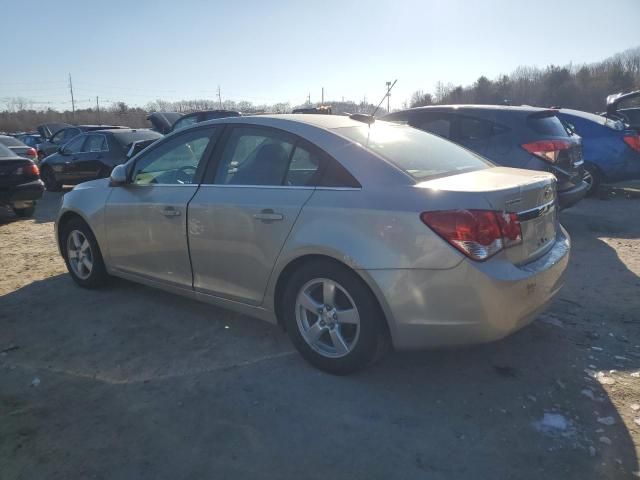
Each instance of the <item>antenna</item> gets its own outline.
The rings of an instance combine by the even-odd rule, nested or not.
[[[394,80],[392,84],[389,82],[387,82],[387,91],[381,100],[371,116],[375,116],[375,115],[382,104],[384,101],[386,97],[387,99],[390,95],[391,90],[395,85],[397,81],[397,80],[398,79]]]

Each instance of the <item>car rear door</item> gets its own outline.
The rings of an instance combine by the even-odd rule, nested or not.
[[[192,289],[192,276],[187,237],[187,206],[196,191],[209,154],[222,127],[208,126],[191,129],[165,139],[139,155],[129,169],[130,181],[125,185],[113,188],[106,202],[105,219],[109,264],[114,270],[181,288]]]
[[[254,305],[261,305],[271,272],[279,254],[304,204],[314,192],[314,178],[319,169],[322,157],[311,146],[294,136],[276,129],[247,125],[228,127],[224,141],[216,153],[216,168],[212,169],[189,205],[189,243],[196,291]]]

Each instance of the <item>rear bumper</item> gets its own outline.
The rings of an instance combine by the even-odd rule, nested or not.
[[[558,191],[558,201],[560,209],[565,209],[570,207],[574,205],[583,198],[584,198],[587,192],[589,187],[586,182],[582,181],[579,185],[572,188],[566,190]]]
[[[452,269],[442,270],[409,269],[399,270],[371,270],[367,271],[384,300],[393,344],[396,349],[409,349],[482,343],[500,339],[530,323],[549,303],[563,285],[563,276],[569,260],[570,242],[567,232],[561,228],[554,247],[542,257],[526,265],[518,267],[505,260],[495,259],[489,262],[481,263],[465,260]]]
[[[9,187],[0,187],[0,203],[7,204],[11,204],[17,202],[26,202],[38,200],[42,197],[44,190],[44,183],[40,180],[36,180],[34,181]]]

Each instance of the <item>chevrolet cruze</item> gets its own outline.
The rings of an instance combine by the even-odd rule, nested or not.
[[[355,116],[305,115],[276,115],[228,118],[208,121],[166,136],[113,170],[111,177],[81,184],[65,195],[55,227],[60,250],[72,278],[82,287],[95,288],[114,275],[224,307],[282,325],[303,357],[318,368],[337,374],[349,373],[373,363],[389,345],[401,350],[498,340],[528,323],[547,305],[560,288],[569,256],[569,237],[558,221],[555,177],[551,173],[497,167],[481,157],[442,138],[410,127]]]

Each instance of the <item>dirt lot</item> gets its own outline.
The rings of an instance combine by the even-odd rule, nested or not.
[[[561,216],[573,238],[573,253],[566,286],[548,313],[517,334],[499,343],[464,349],[394,354],[372,369],[351,377],[335,377],[316,371],[304,363],[279,329],[252,319],[120,280],[101,291],[81,291],[67,276],[53,240],[53,217],[61,196],[47,193],[34,220],[17,220],[8,212],[0,214],[0,441],[0,479],[112,479],[291,478],[566,479],[637,478],[640,443],[640,199],[588,200]]]

